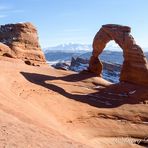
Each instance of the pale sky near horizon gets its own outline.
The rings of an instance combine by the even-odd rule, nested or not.
[[[132,34],[139,45],[143,47],[148,47],[148,0],[0,0],[0,23],[1,25],[9,23],[26,22],[31,22],[37,27],[41,46],[43,47],[54,46],[59,44],[70,43],[78,43],[91,44],[94,36],[101,26],[101,25],[113,23],[114,24],[119,24],[131,26],[132,30]]]

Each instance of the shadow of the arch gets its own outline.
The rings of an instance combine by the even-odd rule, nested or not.
[[[75,82],[83,80],[89,77],[93,77],[91,76],[93,75],[83,74],[83,77],[82,74],[74,74],[61,77],[55,77],[53,76],[40,74],[34,73],[21,72],[22,75],[30,82],[41,86],[51,90],[60,94],[70,99],[89,104],[89,105],[101,108],[112,108],[117,107],[124,104],[135,104],[140,102],[142,100],[134,99],[134,100],[129,97],[127,93],[130,91],[135,91],[133,90],[137,89],[137,86],[130,84],[118,83],[120,84],[113,84],[107,87],[103,88],[95,93],[85,94],[73,94],[68,92],[62,88],[52,83],[51,85],[50,81],[55,80],[61,80],[71,82]],[[47,80],[48,82],[48,83],[46,82]]]

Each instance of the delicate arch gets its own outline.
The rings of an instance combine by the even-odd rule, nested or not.
[[[145,85],[148,85],[148,63],[146,58],[140,46],[136,44],[135,40],[134,39],[130,34],[131,30],[131,28],[127,26],[124,26],[112,24],[106,24],[108,25],[103,25],[102,27],[97,33],[94,38],[93,45],[93,50],[92,55],[90,59],[89,68],[90,71],[97,74],[97,75],[101,76],[102,68],[102,64],[98,57],[102,52],[106,45],[110,40],[114,40],[123,50],[123,54],[124,60],[120,76],[120,81],[132,82],[133,83]]]

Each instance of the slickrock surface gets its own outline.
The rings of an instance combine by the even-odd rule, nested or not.
[[[27,60],[31,61],[35,63],[35,62],[40,63],[45,62],[45,58],[43,52],[42,52],[38,41],[38,37],[36,28],[30,23],[19,23],[17,24],[13,24],[1,25],[0,28],[0,42],[8,46],[11,50],[11,54],[15,56],[20,59]],[[10,51],[7,52],[10,53]],[[0,52],[1,54],[1,50]]]
[[[138,147],[147,146],[148,126],[148,86],[128,83],[123,83],[113,84],[94,74],[85,71],[79,74],[74,72],[68,71],[57,70],[45,64],[44,61],[45,60],[38,43],[36,31],[34,27],[28,23],[20,24],[1,26],[0,29],[0,41],[4,43],[0,45],[0,73],[0,126],[0,147],[21,148],[81,148],[79,147],[85,148],[89,147],[98,148],[133,147]],[[146,84],[147,81],[134,80],[135,77],[130,74],[132,82]],[[36,61],[40,63],[40,67],[28,66]],[[144,56],[141,60],[143,66]],[[124,71],[120,74],[124,76]],[[123,31],[126,29],[121,27]],[[128,61],[128,57],[124,58]],[[144,74],[142,78],[146,78]]]
[[[123,50],[123,52],[124,60],[120,77],[120,81],[131,82],[137,84],[145,85],[148,86],[148,63],[146,58],[140,46],[136,44],[135,40],[134,39],[130,33],[131,32],[131,28],[127,26],[124,26],[112,24],[107,24],[109,25],[103,25],[102,27],[96,35],[94,39],[93,46],[93,51],[92,56],[90,60],[89,67],[90,71],[94,72],[95,73],[100,76],[101,76],[102,68],[102,64],[98,57],[102,52],[106,45],[110,40],[114,40]]]
[[[86,72],[80,74],[68,71],[57,70],[44,64],[39,67],[35,67],[27,65],[21,60],[12,58],[4,57],[0,56],[0,85],[1,83],[0,92],[0,147],[17,147],[24,148],[28,147],[43,148],[70,148],[91,147],[111,148],[120,147],[124,148],[131,147],[143,147],[134,143],[139,143],[142,140],[148,136],[148,106],[147,102],[148,98],[148,87],[129,84],[128,83],[112,84],[99,77],[95,77],[91,74]],[[146,101],[142,101],[144,97]]]

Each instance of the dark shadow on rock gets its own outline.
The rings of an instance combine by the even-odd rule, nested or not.
[[[44,75],[33,73],[28,73],[28,76],[27,73],[23,72],[20,73],[26,77],[28,77],[29,74],[32,74],[33,76],[34,77],[29,77],[29,81],[30,81],[32,80],[36,82],[37,81],[53,80],[61,80],[69,82],[75,82],[84,80],[90,78],[97,76],[96,74],[91,73],[87,71],[83,71],[83,72],[71,74],[69,75],[59,77],[48,75]]]
[[[21,72],[21,73],[26,79],[32,83],[39,85],[58,93],[70,99],[89,104],[89,105],[101,108],[112,108],[117,107],[124,104],[136,104],[143,100],[139,99],[141,98],[136,99],[131,98],[132,93],[135,93],[135,89],[136,90],[139,88],[136,86],[131,84],[125,83],[113,84],[107,87],[103,88],[99,90],[95,93],[85,94],[74,94],[67,92],[62,88],[54,84],[50,84],[50,82],[46,82],[44,81],[57,80],[61,80],[70,82],[74,82],[83,80],[88,78],[91,76],[92,78],[92,75],[83,74],[84,75],[82,78],[82,74],[75,74],[70,75],[61,77],[55,77],[53,76],[40,74],[34,73]],[[131,94],[128,93],[130,92]]]
[[[84,80],[90,78],[98,76],[97,75],[93,73],[91,73],[87,71],[81,71],[83,72],[71,74],[66,76],[60,77],[57,78],[60,80],[71,82],[75,82]]]

